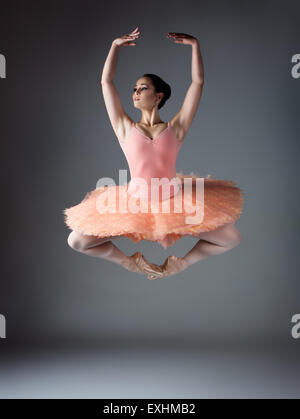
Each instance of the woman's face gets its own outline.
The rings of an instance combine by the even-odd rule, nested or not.
[[[134,105],[138,107],[139,108],[148,108],[146,109],[152,108],[158,103],[157,101],[160,96],[160,94],[155,93],[154,87],[151,81],[147,78],[144,77],[137,80],[136,84],[133,88],[133,92],[132,97],[133,97]]]

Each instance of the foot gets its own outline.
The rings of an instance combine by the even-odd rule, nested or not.
[[[126,269],[133,272],[140,273],[144,273],[139,267],[137,263],[137,260],[141,258],[142,254],[141,252],[136,252],[136,253],[130,256],[127,256],[122,260],[121,265],[122,266]]]
[[[156,279],[162,277],[162,269],[159,265],[155,264],[149,262],[144,255],[140,252],[138,252],[138,254],[135,259],[136,263],[139,268],[141,272],[147,275],[147,279]]]
[[[168,256],[163,264],[161,265],[160,266],[162,270],[162,277],[166,277],[174,275],[181,272],[182,271],[189,267],[189,265],[187,261],[183,258],[172,255],[173,256]],[[153,278],[151,279],[155,279],[157,278]]]
[[[124,268],[129,270],[135,272],[147,275],[147,279],[158,279],[176,274],[186,269],[190,265],[184,259],[176,256],[168,256],[164,263],[161,265],[154,264],[149,262],[141,252],[137,252],[131,256],[127,256],[122,262],[121,264]]]
[[[139,273],[147,275],[147,279],[156,279],[160,277],[162,277],[162,268],[158,265],[150,263],[141,252],[137,252],[130,256],[126,256],[121,263],[121,264],[124,268],[133,272]]]
[[[189,267],[189,264],[184,260],[186,259],[175,256],[168,256],[164,263],[161,266],[155,265],[156,268],[151,271],[148,275],[148,279],[157,279],[166,277],[177,274],[178,273],[184,270]]]

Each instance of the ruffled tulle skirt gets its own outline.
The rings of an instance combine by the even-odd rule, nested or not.
[[[211,231],[226,224],[235,222],[241,216],[244,199],[244,191],[231,180],[214,179],[209,175],[205,177],[197,174],[184,174],[179,172],[175,175],[181,180],[181,190],[170,198],[158,202],[149,201],[145,203],[144,201],[133,197],[127,192],[128,184],[112,186],[106,186],[89,191],[79,204],[63,210],[65,223],[71,229],[87,235],[92,235],[101,238],[113,236],[127,237],[136,243],[142,240],[148,240],[157,242],[165,249],[173,244],[183,236],[188,235],[196,237],[199,233]],[[198,183],[196,179],[203,178]]]

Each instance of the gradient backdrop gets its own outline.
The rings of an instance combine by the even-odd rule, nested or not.
[[[6,339],[0,339],[0,397],[192,398],[215,397],[300,397],[300,340],[291,337],[292,315],[300,312],[299,258],[300,237],[298,180],[300,79],[292,78],[292,56],[300,53],[300,5],[298,1],[136,1],[12,1],[0,1],[0,51],[7,59],[6,78],[0,80],[2,224],[0,311],[6,318]],[[177,170],[236,181],[246,194],[243,214],[236,224],[242,235],[242,242],[237,248],[194,265],[181,274],[158,281],[149,281],[102,259],[89,257],[73,250],[66,244],[69,231],[63,221],[63,209],[79,203],[100,177],[109,176],[118,181],[118,170],[129,168],[111,126],[104,103],[100,82],[103,66],[113,39],[131,31],[139,25],[141,33],[136,46],[120,48],[115,80],[125,111],[137,122],[141,115],[132,102],[132,89],[137,79],[145,72],[157,73],[171,85],[172,95],[159,113],[165,122],[179,110],[191,80],[191,46],[177,44],[166,38],[167,31],[186,32],[198,38],[204,63],[205,83],[198,111],[178,157]],[[169,254],[183,256],[198,240],[186,237],[167,250],[155,243],[143,241],[137,245],[124,237],[114,241],[128,255],[140,249],[153,263],[162,263]]]

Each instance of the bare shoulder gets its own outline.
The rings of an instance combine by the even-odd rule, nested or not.
[[[172,119],[170,119],[169,123],[173,130],[178,141],[182,142],[184,139],[187,133],[180,121],[180,116],[178,112]]]
[[[132,127],[132,124],[135,122],[126,114],[124,114],[119,120],[118,124],[117,125],[114,130],[117,137],[120,142],[125,142],[129,134]]]

